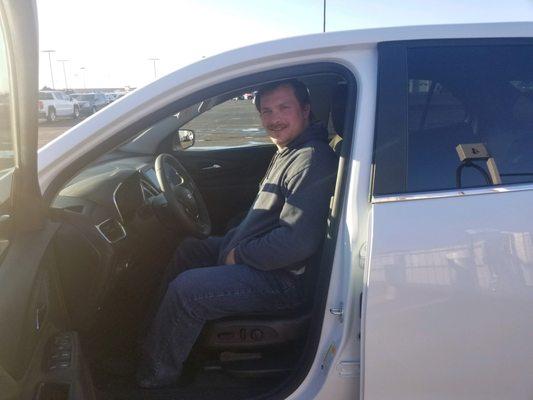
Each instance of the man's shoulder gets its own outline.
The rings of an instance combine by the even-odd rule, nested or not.
[[[316,140],[307,141],[304,146],[294,150],[291,156],[291,160],[289,168],[289,175],[291,170],[295,174],[296,173],[304,169],[308,169],[308,168],[320,170],[325,173],[330,172],[337,167],[338,159],[336,155],[327,142]]]
[[[321,140],[310,140],[302,146],[294,151],[294,157],[300,159],[304,160],[308,160],[312,162],[319,162],[325,160],[337,161],[337,157],[333,149],[330,147],[328,142]]]

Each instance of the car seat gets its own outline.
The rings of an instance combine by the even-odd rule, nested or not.
[[[346,111],[347,95],[347,83],[338,83],[332,94],[331,105],[330,109],[331,115],[331,120],[335,134],[330,141],[330,145],[339,158],[342,147]]]

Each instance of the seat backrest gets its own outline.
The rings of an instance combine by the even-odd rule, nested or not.
[[[342,146],[346,111],[347,95],[347,84],[343,83],[338,83],[332,93],[330,112],[331,112],[331,119],[335,133],[335,136],[330,140],[330,145],[339,157]]]
[[[343,138],[344,130],[344,125],[346,112],[347,94],[347,83],[339,83],[333,91],[332,95],[331,104],[331,117],[333,126],[336,134]]]

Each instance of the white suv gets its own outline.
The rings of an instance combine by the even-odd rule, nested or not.
[[[0,373],[0,392],[10,399],[69,399],[120,398],[299,399],[348,400],[533,399],[533,22],[417,26],[349,31],[293,38],[250,46],[199,61],[140,88],[87,119],[37,151],[34,84],[38,51],[31,2],[3,1],[0,21],[14,31],[4,40],[17,68],[16,74],[0,55],[0,85],[16,80],[13,90],[0,86],[6,110],[16,111],[1,119],[6,145],[14,139],[15,168],[5,169],[0,177]],[[322,251],[310,260],[302,276],[311,292],[309,307],[288,315],[273,304],[270,315],[242,315],[206,322],[193,353],[197,379],[188,387],[175,386],[151,393],[133,385],[134,346],[166,264],[176,244],[191,234],[187,226],[207,227],[204,211],[210,212],[212,231],[224,234],[233,219],[250,207],[276,148],[265,139],[253,102],[231,100],[271,82],[296,77],[309,87],[314,118],[325,123],[340,149],[336,184]],[[296,242],[265,241],[274,254],[278,247],[304,246],[307,236]],[[182,209],[185,223],[179,224],[169,204]],[[290,229],[281,216],[280,229]],[[10,129],[9,115],[18,116]],[[172,161],[165,170],[161,159]],[[288,183],[281,188],[290,196]]]
[[[44,118],[51,122],[55,121],[59,117],[67,117],[75,119],[78,119],[80,115],[80,108],[76,100],[67,95],[66,93],[59,91],[40,91],[39,94],[38,109],[40,118]]]

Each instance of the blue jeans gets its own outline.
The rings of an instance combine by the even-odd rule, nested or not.
[[[261,271],[246,265],[216,265],[224,238],[211,237],[205,240],[187,239],[181,244],[167,270],[162,287],[164,295],[142,348],[142,357],[138,377],[139,385],[146,387],[158,387],[175,383],[182,371],[183,364],[202,329],[206,321],[242,314],[266,314],[277,311],[294,309],[302,305],[304,301],[302,278],[284,270]]]

